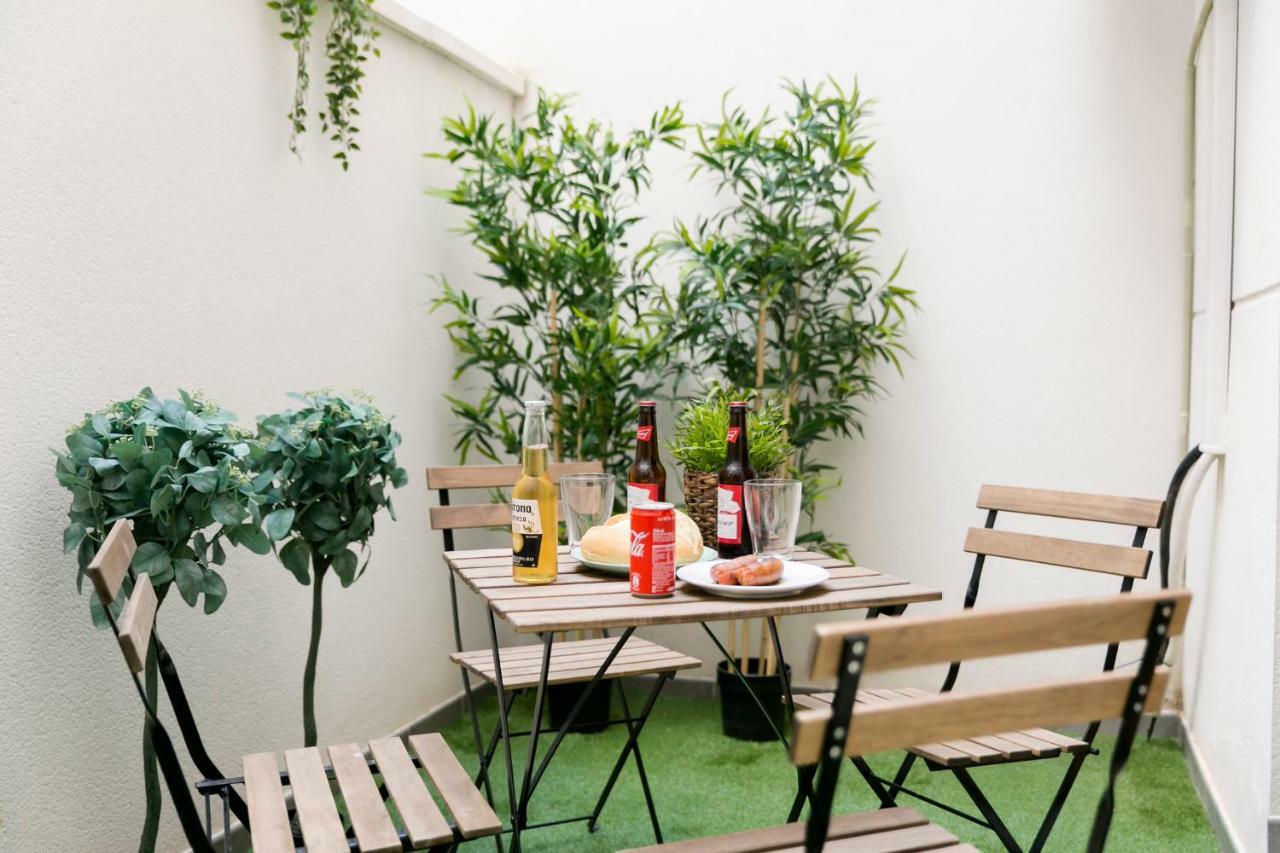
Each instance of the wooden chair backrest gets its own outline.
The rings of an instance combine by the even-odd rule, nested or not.
[[[510,523],[510,504],[488,502],[475,504],[453,505],[446,500],[450,490],[508,488],[515,485],[521,470],[520,465],[472,465],[428,468],[426,472],[428,489],[442,493],[442,505],[430,508],[430,525],[433,530],[452,530],[504,526]],[[560,477],[566,474],[581,473],[604,473],[601,461],[552,463],[547,467],[558,492]]]
[[[1131,579],[1146,578],[1151,562],[1151,550],[1140,547],[1147,529],[1160,527],[1165,503],[1160,500],[1110,496],[984,484],[980,490],[977,506],[988,511],[987,527],[969,529],[963,549],[981,558],[990,556],[1111,574]],[[1103,544],[993,529],[997,512],[1044,516],[1135,527],[1134,545],[1126,546]]]
[[[836,622],[818,626],[812,658],[812,677],[831,680],[840,668],[846,641],[863,644],[860,674],[941,663],[1147,638],[1158,609],[1170,608],[1168,628],[1159,638],[1182,634],[1191,593],[1182,589],[1020,607],[962,611],[953,615]],[[938,694],[910,702],[858,705],[849,726],[844,754],[854,756],[922,744],[1036,727],[1052,727],[1120,717],[1135,673],[1126,671],[1068,677],[1031,685]],[[797,712],[791,755],[796,764],[817,764],[833,710],[825,708]],[[1159,711],[1169,668],[1157,665],[1146,699],[1146,710]]]
[[[114,625],[121,650],[131,671],[136,674],[144,670],[158,604],[155,591],[148,574],[140,573],[133,582],[127,601]],[[131,522],[125,518],[114,524],[89,566],[89,575],[101,602],[108,610],[115,601],[126,576],[136,549]]]

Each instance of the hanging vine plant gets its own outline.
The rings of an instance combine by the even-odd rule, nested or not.
[[[370,56],[381,57],[373,42],[382,34],[376,28],[372,4],[375,0],[332,0],[332,17],[325,41],[325,51],[329,64],[326,76],[326,109],[319,114],[323,130],[339,148],[332,156],[339,161],[344,171],[350,167],[350,152],[361,150],[356,138],[360,130],[354,122],[359,113],[357,106],[366,72],[363,67]],[[267,6],[277,12],[285,28],[279,35],[293,44],[296,56],[296,72],[293,104],[287,116],[291,127],[289,146],[291,151],[300,155],[299,137],[307,130],[307,98],[310,82],[309,57],[313,23],[318,10],[318,0],[269,0]]]

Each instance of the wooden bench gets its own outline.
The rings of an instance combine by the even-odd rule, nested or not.
[[[1165,503],[1159,500],[1024,488],[999,485],[983,485],[978,493],[977,508],[987,511],[985,526],[968,530],[963,550],[975,556],[963,608],[974,608],[989,559],[997,559],[1045,565],[1120,577],[1120,593],[1130,593],[1135,581],[1146,578],[1152,562],[1152,551],[1143,547],[1149,529],[1161,527]],[[1066,736],[1042,727],[989,733],[985,736],[915,744],[892,780],[874,778],[864,764],[857,767],[885,804],[895,803],[899,793],[916,794],[904,785],[914,760],[923,759],[932,771],[951,770],[1006,849],[1020,851],[1018,843],[967,770],[972,767],[1067,757],[1072,758],[1031,848],[1039,851],[1045,844],[1098,731],[1098,722],[1092,720],[1081,737]],[[1133,529],[1129,545],[1107,544],[994,529],[999,513],[1050,517]],[[940,690],[929,692],[915,688],[860,691],[855,702],[868,707],[947,694],[957,684],[961,663],[953,660]],[[807,708],[820,708],[831,703],[833,694],[819,693],[796,699]],[[1114,670],[1118,648],[1113,644],[1105,651],[1102,672]]]
[[[952,615],[832,623],[818,626],[811,664],[812,678],[837,680],[832,702],[796,713],[791,755],[812,786],[810,817],[803,826],[796,823],[645,848],[650,851],[714,851],[720,853],[791,850],[896,853],[925,850],[966,851],[975,849],[910,809],[894,807],[868,813],[832,817],[830,812],[842,761],[923,743],[974,742],[1008,733],[1114,718],[1121,720],[1112,759],[1110,783],[1098,805],[1087,850],[1103,850],[1115,804],[1113,785],[1127,760],[1143,711],[1158,710],[1170,674],[1159,662],[1164,641],[1183,632],[1191,593],[1175,590],[1016,608],[966,611]],[[1143,642],[1142,658],[1135,670],[1056,678],[1049,681],[970,692],[897,694],[884,700],[877,691],[858,691],[860,679],[866,674],[934,664],[1091,645],[1112,645],[1133,639]]]
[[[290,853],[301,848],[316,853],[423,849],[501,833],[502,823],[439,733],[372,739],[368,744],[372,759],[355,743],[244,755],[242,778],[205,780],[198,786],[207,798],[215,794],[228,796],[235,785],[243,783],[247,802],[247,824],[256,853]],[[90,578],[103,604],[147,714],[148,731],[186,837],[194,853],[213,853],[211,825],[203,827],[174,747],[139,679],[153,640],[158,600],[149,575],[131,571],[136,546],[129,520],[116,521],[89,567]],[[122,586],[129,593],[117,619],[110,610]],[[334,798],[344,798],[346,822]],[[436,805],[436,795],[448,811],[449,817]],[[294,835],[295,818],[302,837]],[[399,829],[390,808],[399,816]]]

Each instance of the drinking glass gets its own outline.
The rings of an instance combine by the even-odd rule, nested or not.
[[[749,480],[745,483],[744,496],[746,515],[756,556],[787,558],[794,548],[801,506],[802,485],[799,480],[792,479],[771,478]]]
[[[586,532],[592,527],[603,524],[611,515],[613,506],[615,483],[614,477],[609,474],[569,474],[561,476],[561,497],[565,510],[565,518],[570,548],[578,546]]]

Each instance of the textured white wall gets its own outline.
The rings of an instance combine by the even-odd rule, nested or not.
[[[319,727],[323,739],[363,738],[392,731],[453,694],[458,682],[443,653],[450,636],[437,537],[425,530],[424,466],[452,458],[450,429],[438,405],[452,355],[438,319],[427,316],[428,272],[464,276],[475,260],[448,230],[459,222],[449,209],[421,192],[448,179],[444,168],[418,155],[439,145],[439,117],[464,108],[464,96],[490,112],[510,109],[510,98],[397,33],[385,34],[361,103],[364,150],[343,175],[317,129],[301,163],[288,152],[285,114],[292,94],[292,54],[263,2],[59,2],[7,0],[0,20],[0,229],[0,435],[5,457],[0,482],[0,723],[9,746],[0,753],[0,850],[127,850],[135,846],[142,806],[139,752],[141,709],[111,634],[94,631],[74,585],[74,560],[59,553],[67,494],[55,486],[49,452],[80,413],[151,383],[161,394],[199,385],[250,424],[254,415],[287,406],[286,391],[324,386],[367,388],[397,421],[411,483],[395,495],[401,521],[380,518],[369,574],[351,588],[329,587],[318,687]],[[178,662],[215,759],[236,768],[240,753],[301,743],[300,684],[307,639],[309,592],[271,559],[233,551],[226,574],[231,594],[218,614],[207,618],[174,598],[161,612],[161,629]],[[180,835],[169,809],[160,849],[177,849]],[[311,109],[321,106],[323,61],[317,54]]]
[[[780,7],[762,2],[654,2],[630,5],[554,0],[533,4],[497,0],[445,5],[409,0],[409,4],[548,90],[578,92],[580,109],[627,127],[642,123],[659,104],[682,98],[691,118],[713,118],[725,89],[750,106],[777,102],[779,78],[858,78],[865,93],[879,99],[872,164],[882,201],[880,258],[888,266],[909,247],[903,282],[919,290],[923,311],[910,319],[911,358],[902,380],[886,371],[889,398],[869,405],[865,439],[833,446],[830,458],[844,472],[844,485],[822,510],[822,523],[851,540],[861,562],[943,588],[947,600],[929,609],[956,609],[962,599],[971,561],[960,551],[966,529],[984,518],[973,506],[981,482],[999,482],[1161,497],[1179,453],[1181,342],[1184,331],[1181,260],[1182,66],[1194,14],[1189,3],[1068,1],[1047,3],[799,2]],[[1112,592],[1112,578],[993,564],[982,600],[991,603]],[[643,207],[651,230],[708,208],[706,187],[686,184],[687,158],[659,156],[656,182]],[[790,657],[799,662],[809,645],[810,621],[787,620]],[[671,642],[713,660],[714,650],[697,630],[664,633]],[[1026,671],[1006,661],[979,668],[1010,678]],[[1082,668],[1101,665],[1098,651],[1072,656]]]
[[[1258,0],[1241,0],[1238,29],[1231,26],[1232,3],[1219,4],[1207,30],[1201,61],[1203,109],[1198,106],[1200,150],[1197,193],[1196,396],[1191,438],[1197,440],[1222,416],[1226,458],[1209,479],[1200,498],[1186,578],[1197,597],[1186,640],[1184,697],[1187,717],[1235,844],[1248,851],[1267,850],[1267,815],[1280,812],[1279,730],[1275,728],[1273,691],[1276,675],[1277,472],[1280,461],[1280,248],[1274,239],[1280,226],[1280,161],[1275,142],[1280,130],[1280,75],[1273,57],[1280,42],[1280,8]],[[1208,393],[1214,366],[1208,352],[1208,311],[1214,298],[1230,302],[1230,346],[1225,413],[1215,410]],[[1225,189],[1228,228],[1234,191],[1234,238],[1227,238],[1232,254],[1228,277],[1200,260],[1215,253],[1212,233],[1223,221],[1199,216],[1213,207],[1215,191]],[[1234,158],[1234,178],[1213,173],[1214,146],[1226,144],[1211,123],[1222,97],[1236,99],[1234,154],[1226,151],[1228,167]],[[1226,38],[1238,38],[1235,68],[1223,48],[1223,26],[1231,27]],[[1226,74],[1225,94],[1218,85]]]

